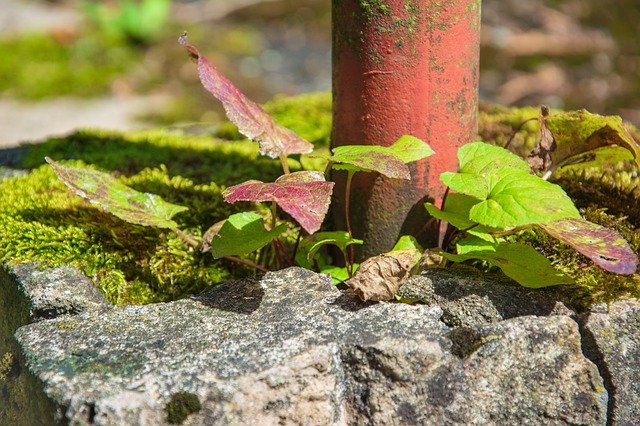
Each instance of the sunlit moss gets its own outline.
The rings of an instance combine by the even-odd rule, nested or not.
[[[140,191],[154,193],[173,203],[187,206],[190,210],[175,217],[181,228],[197,237],[211,225],[239,209],[224,202],[221,194],[222,188],[211,179],[226,185],[243,181],[250,177],[271,180],[280,174],[278,161],[258,159],[256,145],[245,141],[225,142],[208,137],[191,137],[158,131],[123,134],[108,132],[83,131],[66,138],[54,139],[29,149],[22,161],[24,167],[36,167],[29,175],[0,181],[3,202],[0,208],[0,238],[7,243],[0,247],[0,259],[15,262],[36,260],[47,266],[70,263],[79,267],[114,304],[146,303],[174,299],[229,278],[232,273],[247,272],[202,254],[186,245],[171,232],[127,224],[71,194],[47,165],[39,166],[45,154],[59,159],[81,158],[86,162],[119,175],[124,183]]]
[[[220,126],[217,137],[186,135],[180,132],[154,131],[123,133],[103,131],[82,131],[64,138],[55,138],[27,149],[20,166],[32,170],[30,175],[0,181],[0,190],[5,201],[0,205],[0,237],[6,244],[0,248],[0,259],[10,261],[37,260],[48,266],[71,263],[80,267],[112,302],[119,304],[145,303],[169,300],[199,291],[204,287],[250,271],[224,260],[217,261],[187,246],[171,232],[130,225],[103,212],[71,194],[55,177],[42,158],[46,155],[58,160],[79,160],[120,176],[123,182],[140,191],[155,193],[173,203],[188,206],[190,210],[175,217],[181,228],[198,238],[209,226],[243,207],[224,204],[221,195],[223,187],[250,179],[271,181],[281,174],[279,162],[257,156],[257,145],[244,139],[231,124]],[[619,230],[637,252],[640,248],[640,241],[635,231],[640,225],[637,180],[626,164],[612,167],[597,174],[558,174],[559,182],[574,199],[587,219]],[[546,254],[555,265],[576,278],[575,295],[587,303],[629,296],[640,297],[639,275],[619,276],[605,272],[567,246],[543,234],[531,231],[519,236]],[[328,144],[331,124],[331,95],[325,93],[273,100],[264,107],[281,122],[322,148]],[[480,115],[480,135],[487,143],[504,144],[523,121],[538,116],[538,108],[520,108],[484,107]],[[526,124],[516,137],[522,147],[531,145],[538,138],[536,121]],[[272,255],[267,248],[262,254],[265,259]],[[295,241],[296,233],[287,236]]]

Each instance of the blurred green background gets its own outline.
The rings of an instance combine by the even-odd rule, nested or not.
[[[78,0],[0,0],[0,146],[7,146],[84,126],[122,128],[211,123],[222,119],[222,109],[199,86],[194,68],[175,39],[186,29],[191,42],[244,91],[261,103],[276,95],[330,90],[330,0],[116,0],[106,1]],[[638,48],[640,4],[637,0],[616,0],[605,2],[590,0],[484,0],[480,91],[482,99],[507,105],[545,105],[570,109],[585,108],[597,113],[616,114],[640,126],[640,52]]]

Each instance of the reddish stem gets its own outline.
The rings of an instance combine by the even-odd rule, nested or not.
[[[353,177],[355,173],[352,171],[348,171],[345,190],[345,221],[349,238],[353,240],[353,235],[351,226],[350,221],[350,197],[352,181]],[[351,278],[353,274],[353,265],[355,261],[355,251],[353,245],[349,245],[347,248],[349,255],[345,255],[346,266],[349,277]]]

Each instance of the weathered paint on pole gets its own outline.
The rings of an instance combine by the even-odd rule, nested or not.
[[[402,234],[417,234],[428,220],[423,205],[426,200],[439,201],[445,192],[438,176],[444,171],[454,171],[457,166],[456,152],[458,147],[474,139],[477,131],[477,95],[479,56],[480,0],[333,0],[333,117],[332,146],[352,144],[390,145],[401,135],[410,134],[425,140],[435,151],[435,155],[412,165],[412,182],[385,178],[375,173],[357,173],[353,182],[351,202],[351,221],[356,236],[364,239],[363,257],[388,251]],[[336,229],[344,229],[344,195],[346,174],[336,171],[333,176],[336,183],[333,217]],[[423,241],[434,243],[436,230],[432,229],[421,235]]]

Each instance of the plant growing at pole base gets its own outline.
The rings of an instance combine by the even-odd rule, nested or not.
[[[213,225],[201,236],[189,235],[178,228],[172,217],[187,208],[166,202],[152,194],[143,194],[123,185],[109,175],[92,169],[61,164],[47,158],[59,178],[77,194],[124,220],[139,225],[166,228],[177,234],[185,243],[219,258],[225,258],[264,271],[293,265],[297,265],[332,274],[336,282],[346,281],[363,300],[391,300],[403,281],[434,255],[434,250],[424,251],[413,237],[403,237],[392,251],[366,260],[360,265],[355,264],[352,247],[363,242],[352,235],[349,210],[350,186],[346,190],[346,230],[320,231],[328,210],[334,183],[325,179],[331,169],[346,170],[349,184],[355,173],[378,173],[393,179],[412,179],[407,164],[434,154],[427,144],[412,136],[402,136],[390,147],[352,145],[335,148],[327,159],[325,173],[316,170],[290,171],[289,155],[311,153],[313,145],[277,123],[261,107],[250,100],[225,77],[182,36],[180,41],[197,65],[200,79],[204,87],[223,104],[229,118],[245,136],[258,142],[260,154],[279,160],[284,174],[273,182],[252,180],[227,188],[223,193],[224,200],[230,203],[245,201],[267,204],[263,212],[249,211],[235,214]],[[441,206],[426,203],[426,207],[431,216],[454,227],[436,254],[449,261],[481,260],[502,269],[505,274],[524,286],[534,288],[571,283],[572,279],[553,268],[548,260],[531,247],[511,241],[513,235],[530,228],[539,228],[585,255],[605,270],[620,274],[635,273],[638,259],[623,238],[615,232],[584,220],[562,188],[534,175],[531,163],[542,164],[537,170],[553,168],[551,160],[534,162],[535,158],[552,159],[554,150],[549,142],[554,136],[547,126],[541,127],[541,147],[529,162],[502,148],[478,142],[465,145],[458,151],[459,171],[442,173],[441,180],[450,189]],[[334,245],[341,251],[345,267],[337,267],[323,251],[325,245]],[[261,264],[246,256],[262,251]],[[293,219],[297,225],[283,217],[280,210]],[[297,238],[292,238],[289,231],[297,231]]]

